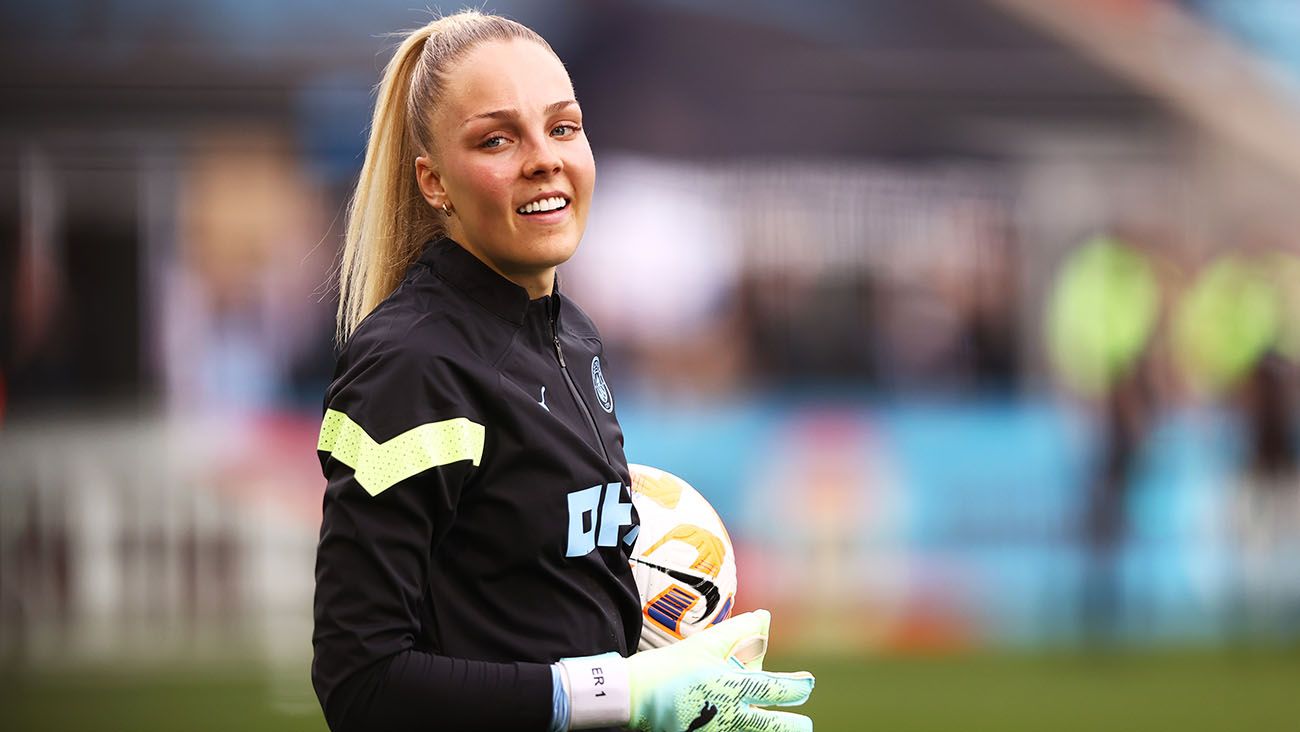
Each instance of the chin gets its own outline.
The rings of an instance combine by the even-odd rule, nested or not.
[[[529,247],[534,256],[532,258],[537,265],[544,267],[557,266],[569,260],[576,252],[581,235],[565,233],[547,237],[537,242],[535,246]]]

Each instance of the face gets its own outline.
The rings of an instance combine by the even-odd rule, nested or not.
[[[582,126],[582,117],[568,74],[558,59],[547,49],[529,40],[483,43],[469,52],[446,73],[444,98],[430,121],[437,149],[416,160],[418,182],[426,201],[436,208],[449,207],[448,234],[498,272],[529,290],[531,297],[549,294],[556,266],[572,256],[584,230],[594,182],[594,160]]]

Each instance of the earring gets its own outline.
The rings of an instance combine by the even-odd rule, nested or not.
[[[442,211],[445,215],[450,216],[451,214],[451,210],[445,201],[441,206]]]

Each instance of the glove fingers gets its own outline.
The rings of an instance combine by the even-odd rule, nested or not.
[[[743,668],[754,671],[761,671],[769,639],[765,636],[753,636],[738,641],[729,654],[730,658]]]
[[[740,697],[744,703],[762,706],[795,706],[803,704],[812,693],[816,680],[809,672],[780,673],[768,672],[748,672],[739,675],[744,679]]]
[[[723,661],[737,651],[753,645],[755,638],[761,639],[764,651],[770,623],[770,614],[765,610],[758,610],[731,617],[716,625],[695,634],[682,643],[688,642],[709,656]],[[742,657],[741,662],[748,664],[748,659]]]
[[[786,712],[753,709],[741,713],[736,719],[736,729],[746,732],[812,732],[813,724],[810,718],[802,715]]]

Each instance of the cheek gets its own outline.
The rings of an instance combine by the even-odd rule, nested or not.
[[[476,190],[479,194],[479,208],[484,211],[494,213],[504,209],[509,209],[512,197],[510,184],[513,178],[491,168],[477,171],[475,179]]]
[[[461,182],[460,200],[456,206],[464,212],[473,211],[487,213],[493,213],[503,208],[508,208],[511,200],[510,179],[504,172],[504,166],[481,164],[460,166],[458,178]]]
[[[579,190],[588,197],[592,194],[594,188],[595,172],[595,165],[593,156],[589,145],[584,144],[580,150],[573,156],[569,163],[570,178]]]

